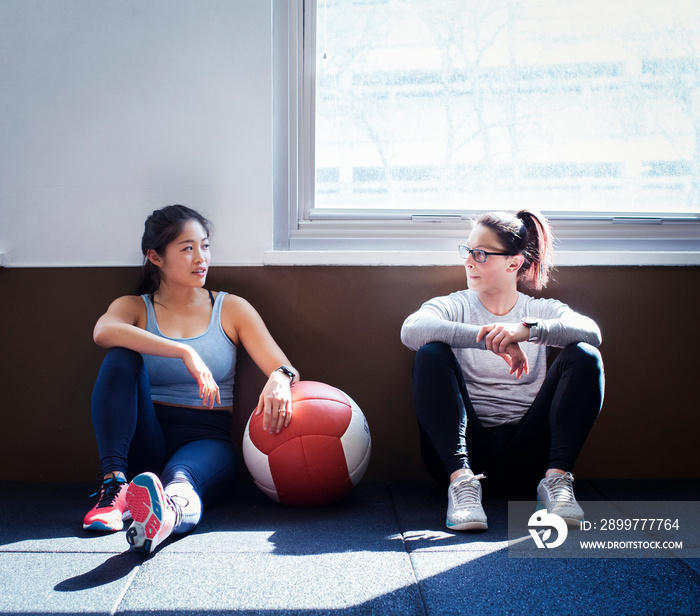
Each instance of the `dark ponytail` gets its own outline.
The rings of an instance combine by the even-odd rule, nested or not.
[[[196,211],[182,205],[171,205],[155,211],[148,217],[145,223],[141,246],[144,257],[144,262],[136,292],[137,295],[150,294],[155,293],[159,289],[161,282],[161,276],[160,269],[148,259],[147,252],[152,249],[160,256],[164,256],[165,250],[168,244],[178,237],[182,232],[186,223],[193,220],[201,224],[208,236],[211,231],[211,223]]]
[[[503,244],[505,252],[524,255],[524,262],[518,273],[519,280],[527,287],[532,290],[538,291],[546,287],[552,267],[553,238],[549,224],[543,215],[532,211],[523,209],[513,214],[502,212],[494,212],[483,215],[478,219],[476,224],[481,224],[494,231]]]

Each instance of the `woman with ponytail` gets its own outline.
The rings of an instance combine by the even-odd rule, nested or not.
[[[539,291],[546,286],[552,265],[552,233],[543,215],[523,209],[514,214],[499,212],[485,214],[477,220],[465,245],[458,247],[466,268],[467,289],[428,301],[405,320],[401,332],[402,343],[416,352],[413,371],[413,393],[421,440],[421,451],[426,468],[438,480],[448,485],[447,527],[453,530],[486,530],[487,519],[481,503],[482,485],[499,490],[536,493],[540,504],[575,526],[585,515],[574,497],[572,468],[602,406],[604,383],[602,359],[597,349],[602,339],[596,323],[555,299],[537,299],[524,291]],[[550,348],[562,349],[548,370],[546,357]]]
[[[260,316],[245,299],[222,292],[213,292],[204,288],[210,262],[210,223],[196,211],[181,205],[172,205],[153,212],[146,221],[142,242],[144,262],[137,294],[117,298],[97,322],[93,335],[96,344],[109,350],[101,366],[92,395],[92,416],[101,462],[101,485],[96,503],[83,520],[85,530],[121,531],[124,520],[133,519],[125,535],[134,548],[149,554],[171,534],[191,531],[199,522],[204,506],[230,495],[237,470],[237,453],[231,437],[231,416],[237,349],[241,344],[268,378],[255,412],[263,415],[263,426],[271,432],[284,430],[291,421],[291,383],[299,376],[267,330]]]

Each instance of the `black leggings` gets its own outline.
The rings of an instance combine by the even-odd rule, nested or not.
[[[602,407],[604,380],[602,359],[597,349],[585,343],[572,344],[562,350],[548,371],[542,386],[531,406],[518,423],[486,428],[481,423],[470,400],[461,369],[451,348],[442,342],[431,342],[419,349],[413,364],[413,393],[421,440],[421,451],[426,468],[434,478],[442,483],[447,482],[451,473],[462,468],[471,468],[477,473],[486,473],[490,486],[510,490],[532,489],[532,482],[542,478],[549,467],[570,471]]]
[[[185,481],[190,483],[205,504],[218,500],[230,494],[237,470],[237,452],[231,436],[231,415],[228,411],[177,407],[155,404],[151,401],[149,381],[142,355],[136,352],[118,347],[110,350],[102,363],[92,395],[92,418],[101,460],[103,474],[119,470],[129,478],[139,473],[149,471],[158,474],[165,486],[170,482]]]

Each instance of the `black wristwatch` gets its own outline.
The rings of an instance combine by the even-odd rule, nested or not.
[[[281,372],[288,377],[289,377],[290,381],[290,386],[295,381],[296,375],[289,367],[282,365],[273,371],[277,371]]]

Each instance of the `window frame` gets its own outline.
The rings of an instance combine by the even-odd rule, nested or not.
[[[462,214],[452,211],[314,209],[315,167],[314,159],[316,0],[274,0],[273,9],[273,250],[266,253],[265,263],[296,263],[439,264],[456,263],[456,247],[469,232],[470,221],[481,212],[477,211]],[[617,212],[546,212],[557,240],[555,256],[557,264],[590,265],[700,265],[700,215],[646,214],[639,215]]]

